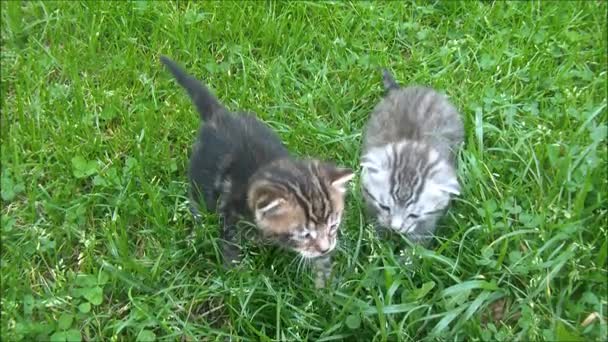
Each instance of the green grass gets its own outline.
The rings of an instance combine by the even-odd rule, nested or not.
[[[104,340],[227,340],[375,340],[607,340],[607,228],[608,210],[606,2],[547,2],[285,3],[3,2],[1,35],[2,291],[1,340],[65,339]],[[407,248],[404,242],[378,240],[364,220],[357,183],[352,186],[331,288],[316,292],[309,272],[298,268],[293,254],[248,244],[242,268],[228,272],[222,268],[217,247],[217,217],[209,214],[195,231],[186,203],[186,165],[199,120],[187,97],[158,62],[159,54],[168,54],[206,82],[230,108],[251,110],[275,129],[294,153],[317,156],[357,168],[362,126],[382,93],[379,67],[389,67],[400,82],[429,85],[447,92],[463,113],[467,135],[459,169],[464,191],[441,224],[440,239],[435,249]],[[401,254],[411,255],[411,263],[404,263]]]

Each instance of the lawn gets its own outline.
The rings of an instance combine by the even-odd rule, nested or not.
[[[315,340],[399,341],[404,340],[607,340],[608,272],[607,42],[607,2],[334,2],[330,3],[220,2],[1,2],[1,224],[1,340],[218,340],[226,341]],[[315,291],[310,269],[299,263],[294,254],[245,242],[246,257],[235,271],[224,270],[218,248],[218,217],[208,213],[196,227],[187,207],[186,163],[199,120],[187,96],[158,61],[159,54],[169,55],[207,83],[229,108],[251,110],[276,131],[293,153],[328,159],[358,169],[362,127],[382,94],[380,67],[388,67],[402,84],[426,84],[447,93],[463,114],[467,137],[458,168],[463,190],[443,221],[434,248],[412,247],[396,236],[378,239],[364,214],[357,180],[351,186],[330,288]]]

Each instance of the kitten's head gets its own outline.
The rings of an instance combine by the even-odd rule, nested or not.
[[[314,258],[331,252],[336,247],[338,230],[344,208],[344,199],[347,183],[354,177],[351,170],[314,160],[308,160],[300,161],[285,159],[275,162],[259,170],[253,177],[250,183],[248,193],[248,206],[254,214],[256,226],[261,230],[265,237],[276,242],[280,245],[299,252],[303,257]]]
[[[424,143],[408,141],[404,141],[370,149],[363,157],[361,162],[362,170],[361,180],[363,195],[368,205],[376,214],[380,224],[403,233],[411,232],[422,221],[431,217],[437,217],[447,208],[451,195],[459,195],[460,189],[455,170],[447,160],[441,158],[437,151]]]

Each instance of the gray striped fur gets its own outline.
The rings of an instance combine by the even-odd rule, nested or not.
[[[392,76],[386,70],[383,77],[387,94],[374,110],[365,128],[361,162],[362,168],[362,177],[361,181],[363,196],[369,210],[381,226],[390,228],[406,235],[415,242],[425,242],[434,234],[437,222],[447,209],[452,195],[459,195],[460,189],[456,173],[456,161],[457,153],[464,140],[464,129],[459,113],[445,96],[429,88],[415,86],[404,88],[399,87]]]

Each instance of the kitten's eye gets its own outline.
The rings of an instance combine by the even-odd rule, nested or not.
[[[310,239],[312,238],[312,234],[309,232],[304,233],[302,236],[304,239]]]
[[[408,218],[414,219],[418,219],[419,217],[419,215],[415,214],[410,214],[409,213]]]
[[[378,204],[381,209],[387,212],[390,212],[390,208],[387,206],[382,204]]]
[[[335,223],[330,226],[330,231],[334,231],[337,230],[337,229],[339,225],[338,223]]]

